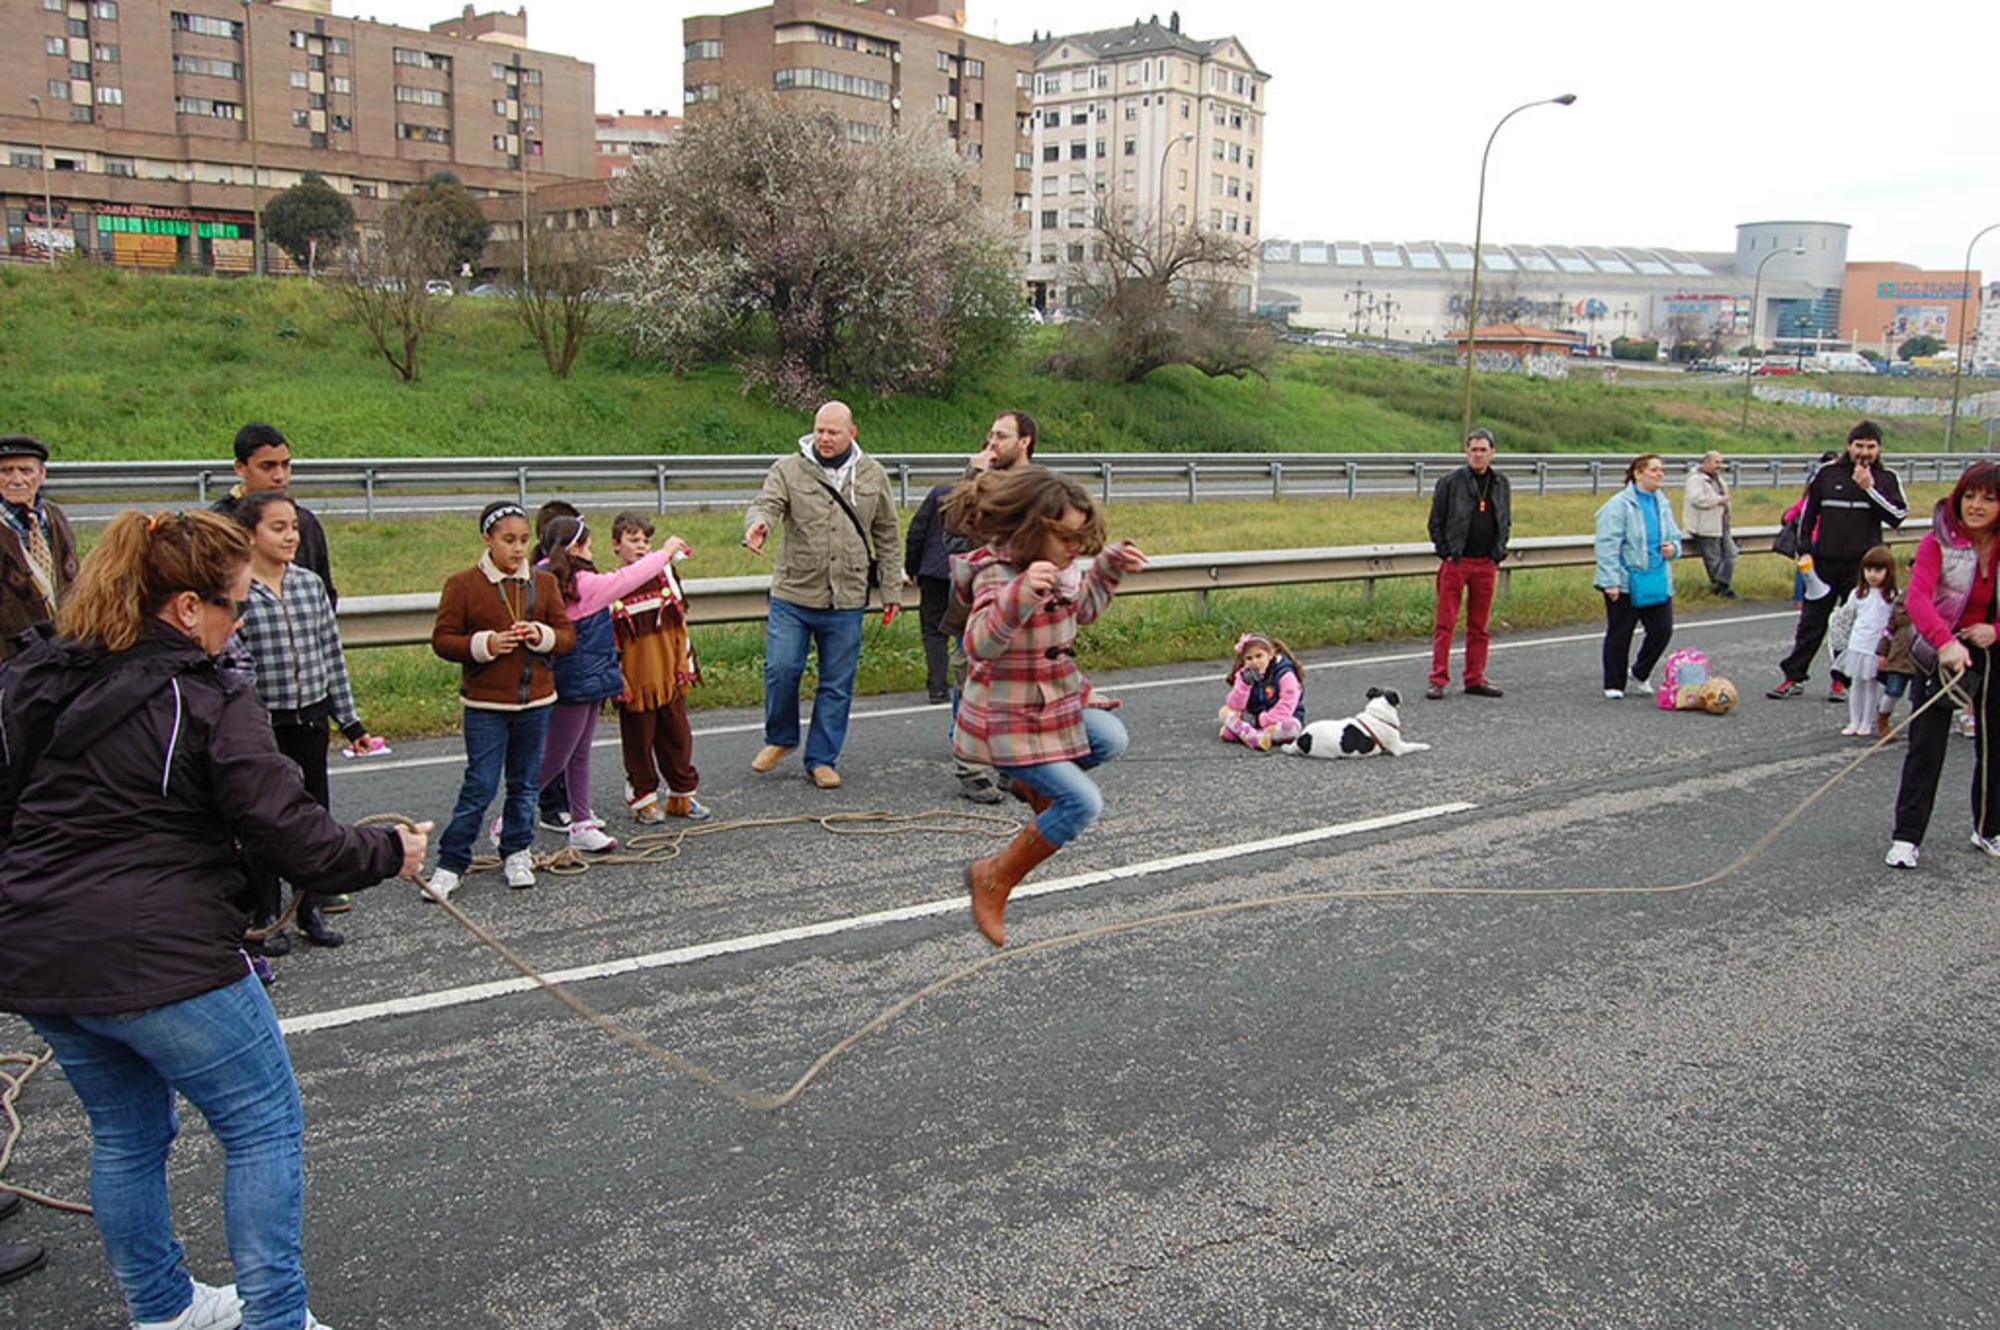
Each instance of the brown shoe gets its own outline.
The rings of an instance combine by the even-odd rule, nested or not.
[[[779,764],[795,748],[788,746],[765,744],[757,753],[750,764],[752,771],[760,774],[769,772]]]
[[[839,788],[842,783],[840,776],[832,766],[822,765],[812,768],[810,775],[811,779],[818,788],[827,790]]]
[[[1009,791],[1014,798],[1028,805],[1037,816],[1052,805],[1054,801],[1051,797],[1039,793],[1019,779],[1011,781]]]
[[[1879,740],[1889,740],[1893,728],[1891,718],[1888,714],[1878,712],[1877,723],[1877,734]]]
[[[1057,847],[1045,840],[1033,825],[1023,828],[1001,851],[969,864],[965,873],[974,920],[980,932],[996,947],[1005,944],[1004,909],[1012,889],[1037,865],[1056,852]]]

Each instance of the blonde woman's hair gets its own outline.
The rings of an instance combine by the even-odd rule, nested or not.
[[[211,600],[224,597],[252,554],[249,534],[235,522],[205,511],[145,514],[129,510],[111,520],[98,543],[83,560],[77,579],[57,615],[58,632],[73,639],[102,641],[112,652],[130,649],[143,626],[173,596],[186,590]]]
[[[1045,535],[1059,524],[1064,512],[1073,508],[1085,514],[1086,522],[1078,534],[1077,554],[1091,556],[1105,548],[1104,522],[1088,490],[1077,482],[1037,464],[1024,463],[1002,470],[988,470],[956,486],[944,500],[943,509],[947,528],[1003,549],[1010,563],[1021,566],[1039,559]]]

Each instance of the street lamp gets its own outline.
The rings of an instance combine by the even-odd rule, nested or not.
[[[1773,248],[1758,264],[1755,272],[1751,313],[1750,339],[1752,348],[1756,348],[1758,326],[1760,319],[1761,279],[1764,266],[1782,253],[1788,253],[1796,257],[1804,257],[1805,249],[1801,246],[1796,246],[1788,251]],[[1751,393],[1751,358],[1745,356],[1744,385],[1739,430],[1747,430],[1747,422]]]
[[[259,158],[255,119],[255,84],[252,63],[252,47],[251,0],[241,0],[243,14],[241,25],[244,60],[244,103],[246,134],[249,143],[252,177],[253,273],[261,278],[266,272],[265,256],[261,230],[261,194]]]
[[[1970,269],[1972,250],[1980,238],[1999,227],[2000,223],[1993,223],[1983,228],[1974,235],[1968,244],[1962,277],[1958,347],[1954,365],[1952,399],[1947,421],[1945,448],[1947,452],[1951,451],[1958,409],[1968,323],[1966,308],[1971,286]]]
[[[1160,196],[1159,215],[1159,232],[1162,238],[1164,251],[1164,240],[1167,233],[1167,189],[1165,181],[1165,172],[1168,157],[1177,146],[1194,141],[1195,135],[1191,132],[1184,131],[1169,142],[1162,151],[1159,172],[1157,177]]]
[[[30,94],[28,100],[36,107],[40,145],[41,166],[44,200],[44,225],[48,232],[44,239],[50,266],[55,267],[57,260],[53,238],[54,220],[50,187],[49,166],[45,116],[42,100],[38,94]]]
[[[520,128],[519,154],[521,169],[521,198],[522,208],[521,231],[521,281],[523,293],[527,291],[529,283],[529,260],[528,255],[530,219],[528,170],[530,135],[536,131],[536,127],[523,121]]]
[[[1493,142],[1499,131],[1513,116],[1532,107],[1546,104],[1568,106],[1575,102],[1576,94],[1567,93],[1556,97],[1526,103],[1509,112],[1496,123],[1482,154],[1472,262],[1472,286],[1466,345],[1466,364],[1464,382],[1461,439],[1470,434],[1472,426],[1472,388],[1478,314],[1484,196],[1488,159]]]

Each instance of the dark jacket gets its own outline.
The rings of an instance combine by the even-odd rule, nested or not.
[[[606,608],[573,621],[574,641],[570,650],[555,657],[552,662],[557,699],[563,703],[599,703],[620,696],[625,689],[612,613]]]
[[[48,607],[37,584],[18,535],[9,523],[0,522],[0,663],[8,659],[19,649],[16,636],[36,624],[50,622]],[[47,519],[52,554],[56,565],[56,590],[59,598],[75,580],[79,567],[74,536],[61,508],[45,500],[41,506]]]
[[[1880,543],[1884,527],[1900,528],[1909,510],[1898,477],[1879,461],[1873,466],[1874,488],[1866,491],[1854,482],[1852,458],[1844,454],[1818,468],[1808,483],[1798,523],[1800,531],[1814,532],[1811,550],[1817,560],[1856,565],[1869,549]]]
[[[1428,526],[1431,543],[1440,559],[1454,559],[1463,555],[1472,518],[1479,500],[1479,487],[1469,466],[1460,466],[1439,479],[1434,488]],[[1487,495],[1495,521],[1495,537],[1492,558],[1496,563],[1505,559],[1510,532],[1511,514],[1510,487],[1506,476],[1490,465],[1487,473],[1493,480]]]
[[[338,595],[331,573],[327,540],[319,521],[306,507],[294,500],[294,506],[298,517],[300,541],[293,563],[312,570],[324,584],[329,602],[337,611]],[[243,496],[233,493],[212,504],[211,510],[221,515],[234,519],[237,505]]]
[[[935,486],[925,497],[911,520],[905,536],[905,568],[915,576],[947,580],[951,577],[949,561],[951,552],[941,510],[942,501],[961,481],[952,481]]]
[[[279,866],[300,890],[352,891],[399,872],[401,840],[390,828],[353,829],[337,822],[307,794],[300,771],[275,745],[267,712],[248,680],[166,625],[149,625],[132,649],[118,653],[61,639],[42,639],[0,671],[0,963],[0,1010],[52,1014],[97,1014],[136,1011],[179,1001],[240,981],[249,971],[241,948],[246,916],[231,903],[245,887],[244,853]]]

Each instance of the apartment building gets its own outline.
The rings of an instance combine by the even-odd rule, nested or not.
[[[1182,32],[1177,12],[1164,25],[1156,19],[1119,28],[1060,36],[1036,36],[1029,44],[1034,55],[1032,137],[1028,145],[1034,176],[1023,255],[1031,301],[1053,309],[1070,303],[1066,274],[1089,258],[1098,208],[1112,209],[1124,224],[1148,234],[1197,225],[1248,239],[1259,235],[1262,150],[1268,79],[1237,38],[1196,39]]]
[[[528,47],[526,12],[477,14],[471,6],[425,31],[335,16],[324,0],[0,0],[0,208],[10,255],[80,252],[138,265],[242,271],[252,267],[253,211],[312,170],[352,197],[364,226],[378,217],[381,205],[438,170],[451,170],[476,197],[518,194],[542,182],[595,175],[594,72],[591,64]],[[274,249],[266,257],[274,269],[287,265]]]
[[[684,123],[682,117],[648,109],[637,115],[629,115],[621,109],[609,114],[600,114],[595,117],[596,179],[607,180],[624,176],[635,160],[662,149],[672,142]]]
[[[692,17],[685,20],[684,109],[691,118],[732,90],[770,91],[784,100],[827,110],[841,118],[849,138],[866,143],[900,132],[936,132],[946,137],[973,167],[977,188],[988,205],[1018,220],[1028,197],[1031,61],[1029,50],[966,33],[964,8],[937,0],[778,0],[764,7],[734,14]]]

